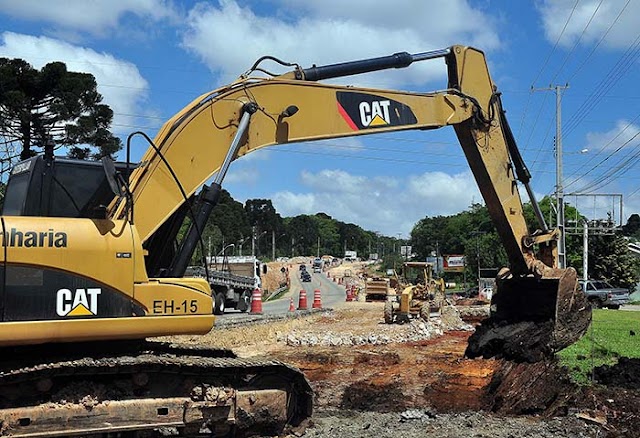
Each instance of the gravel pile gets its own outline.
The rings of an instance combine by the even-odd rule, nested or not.
[[[362,345],[382,345],[392,343],[414,342],[428,340],[441,335],[446,331],[457,330],[473,330],[472,326],[462,321],[458,312],[453,306],[448,306],[443,309],[440,318],[432,318],[429,322],[419,319],[414,319],[405,324],[379,324],[374,331],[358,332],[357,327],[350,333],[329,331],[325,330],[321,332],[294,330],[288,333],[278,333],[277,341],[292,346],[339,346]]]
[[[515,438],[516,436],[532,438],[583,438],[599,436],[597,427],[588,424],[574,417],[544,419],[537,419],[518,417],[501,417],[481,412],[465,412],[457,414],[437,414],[429,410],[413,410],[397,413],[363,412],[343,410],[324,410],[315,413],[313,423],[304,433],[290,435],[304,438],[325,437],[340,437],[363,438],[367,437],[384,438],[427,438],[431,437],[444,438],[474,437],[495,438]]]

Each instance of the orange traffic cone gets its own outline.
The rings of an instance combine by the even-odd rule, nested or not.
[[[350,302],[353,301],[352,289],[351,287],[347,287],[346,290],[346,302]]]
[[[290,297],[289,310],[289,312],[294,312],[295,310],[293,301],[293,297]]]
[[[262,314],[262,295],[260,289],[255,288],[252,295],[250,314]]]
[[[302,289],[301,291],[300,289],[298,310],[307,310],[308,308],[306,290]]]
[[[314,292],[314,300],[312,304],[312,308],[320,309],[322,308],[321,299],[321,292],[319,289],[315,289]]]

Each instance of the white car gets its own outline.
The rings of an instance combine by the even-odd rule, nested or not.
[[[479,297],[482,298],[489,300],[491,300],[493,293],[493,288],[491,287],[484,287],[486,288],[482,288],[479,293]]]

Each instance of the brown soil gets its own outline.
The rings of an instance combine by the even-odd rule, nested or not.
[[[455,415],[464,420],[461,427],[469,423],[469,412],[488,411],[494,428],[486,436],[518,436],[523,424],[509,421],[495,421],[495,414],[506,419],[516,415],[532,421],[558,416],[565,419],[534,436],[591,436],[630,437],[639,436],[640,391],[636,386],[616,388],[612,386],[576,387],[568,379],[565,371],[552,361],[533,363],[516,363],[501,359],[470,359],[463,357],[470,331],[446,331],[443,335],[420,341],[341,346],[313,345],[287,346],[286,335],[291,329],[321,336],[327,333],[349,333],[359,336],[393,330],[401,334],[409,329],[409,324],[389,326],[382,323],[382,303],[354,303],[342,309],[325,315],[313,315],[288,326],[280,325],[265,336],[264,330],[253,327],[235,328],[232,337],[238,338],[238,331],[261,333],[252,340],[245,335],[243,348],[237,350],[240,355],[268,355],[300,368],[312,384],[315,393],[314,418],[322,418],[310,436],[338,436],[334,433],[354,434],[354,424],[362,423],[357,436],[370,436],[362,431],[372,426],[370,412],[378,412],[380,421],[389,421],[385,415],[416,409],[436,415],[447,415],[447,423],[456,424]],[[177,339],[217,346],[226,337],[225,330],[216,329],[203,338]],[[637,363],[626,364],[627,371],[637,373]],[[418,428],[414,433],[404,432],[405,436],[423,436]],[[545,434],[558,428],[563,430],[562,434]],[[614,379],[612,384],[620,386],[620,382]],[[363,414],[346,414],[359,411]]]

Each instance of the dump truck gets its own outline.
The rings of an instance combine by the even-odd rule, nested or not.
[[[378,301],[387,301],[388,297],[392,290],[390,284],[390,279],[383,277],[376,276],[374,277],[367,277],[365,281],[364,287],[365,301],[369,302]]]
[[[245,312],[249,309],[253,292],[257,289],[262,293],[262,283],[261,276],[267,273],[267,265],[262,263],[254,256],[217,256],[209,259],[208,279],[214,296],[214,314],[219,315],[224,313],[227,308],[235,309]]]

